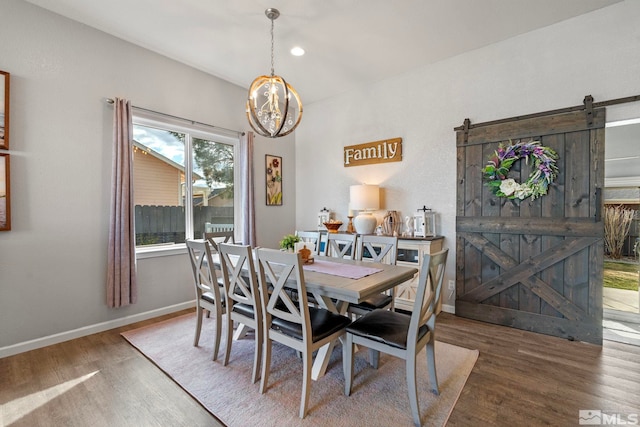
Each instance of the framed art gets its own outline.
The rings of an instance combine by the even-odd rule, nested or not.
[[[9,101],[10,75],[8,72],[0,71],[0,149],[9,149]]]
[[[0,231],[7,231],[11,229],[11,220],[10,197],[10,184],[9,179],[10,175],[9,166],[9,162],[10,156],[7,154],[0,154]]]
[[[266,181],[266,206],[282,206],[282,157],[270,155],[266,154],[265,157]]]

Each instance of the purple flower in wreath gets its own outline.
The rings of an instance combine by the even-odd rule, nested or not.
[[[557,155],[552,148],[540,146],[540,141],[530,141],[526,143],[519,142],[506,145],[500,144],[497,150],[488,158],[486,166],[482,170],[486,182],[492,193],[500,197],[505,197],[511,199],[517,198],[522,200],[528,197],[535,199],[547,193],[549,185],[554,181],[558,173],[558,169],[556,165]],[[508,173],[515,162],[523,158],[527,164],[531,163],[533,171],[524,183],[519,183],[508,177]]]

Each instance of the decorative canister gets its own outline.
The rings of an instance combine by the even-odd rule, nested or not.
[[[401,225],[402,225],[399,213],[394,210],[390,211],[387,211],[387,213],[384,217],[382,223],[382,233],[385,235],[394,236],[398,236],[400,232]]]

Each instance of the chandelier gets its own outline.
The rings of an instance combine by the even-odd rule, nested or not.
[[[273,138],[281,137],[289,134],[297,127],[302,117],[303,109],[299,96],[293,87],[286,82],[281,76],[275,75],[274,70],[274,20],[278,18],[281,13],[276,9],[270,8],[265,11],[267,18],[271,20],[271,76],[262,75],[256,78],[252,83],[249,89],[249,94],[246,106],[246,112],[249,123],[255,132],[263,136]]]

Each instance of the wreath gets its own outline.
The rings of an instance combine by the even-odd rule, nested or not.
[[[534,141],[513,143],[510,141],[509,145],[500,144],[498,149],[491,155],[482,171],[487,185],[492,193],[499,197],[522,200],[530,197],[534,199],[546,194],[549,186],[556,179],[558,172],[556,162],[558,155],[554,150],[548,147],[541,146],[539,141]],[[508,173],[515,162],[524,158],[527,165],[531,160],[533,170],[526,181],[522,185],[511,178],[507,178]]]

